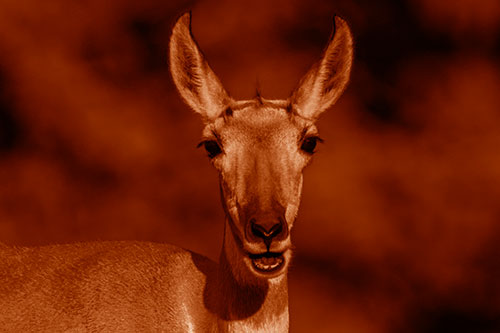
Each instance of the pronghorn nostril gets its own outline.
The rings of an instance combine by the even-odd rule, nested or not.
[[[253,217],[250,221],[250,226],[251,232],[255,237],[263,239],[266,243],[270,241],[274,238],[279,235],[283,232],[283,224],[281,220],[276,223],[272,224],[259,224]]]
[[[280,221],[279,223],[275,224],[271,229],[268,234],[268,237],[275,237],[273,236],[278,235],[282,232],[283,228],[283,225]]]

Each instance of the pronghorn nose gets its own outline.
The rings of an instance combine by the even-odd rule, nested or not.
[[[265,220],[265,219],[259,221],[252,217],[249,222],[251,236],[255,239],[262,239],[269,249],[270,244],[273,239],[285,239],[288,229],[282,219],[278,219],[273,221]]]

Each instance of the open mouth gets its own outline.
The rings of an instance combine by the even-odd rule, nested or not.
[[[275,272],[282,268],[285,262],[284,258],[283,253],[266,252],[262,254],[250,254],[249,257],[251,260],[253,267],[258,271],[264,273],[270,273]]]

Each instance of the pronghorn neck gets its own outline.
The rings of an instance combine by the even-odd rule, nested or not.
[[[231,255],[240,250],[235,248],[237,245],[226,221],[224,240],[221,253],[217,277],[217,292],[219,321],[218,325],[220,330],[224,332],[288,332],[289,319],[288,314],[288,290],[286,274],[273,279],[257,279],[251,273],[244,270],[235,273],[235,264],[231,262]]]

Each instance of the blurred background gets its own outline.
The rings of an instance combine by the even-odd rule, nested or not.
[[[207,1],[126,0],[116,1],[17,1],[0,0],[0,241],[11,245],[35,245],[97,240],[142,240],[173,243],[217,259],[222,241],[223,213],[219,200],[217,176],[202,150],[195,149],[203,126],[198,116],[182,103],[170,79],[166,55],[171,28],[177,16],[189,9],[193,12],[193,32],[212,67],[231,94],[238,99],[253,98],[257,81],[265,98],[286,98],[307,69],[318,59],[331,34],[333,13],[341,14],[351,25],[357,46],[351,85],[335,107],[321,117],[318,125],[325,141],[305,175],[303,201],[292,236],[297,250],[290,272],[291,332],[500,332],[500,2],[496,0],[440,0],[375,1],[365,0],[305,1],[301,0]]]

